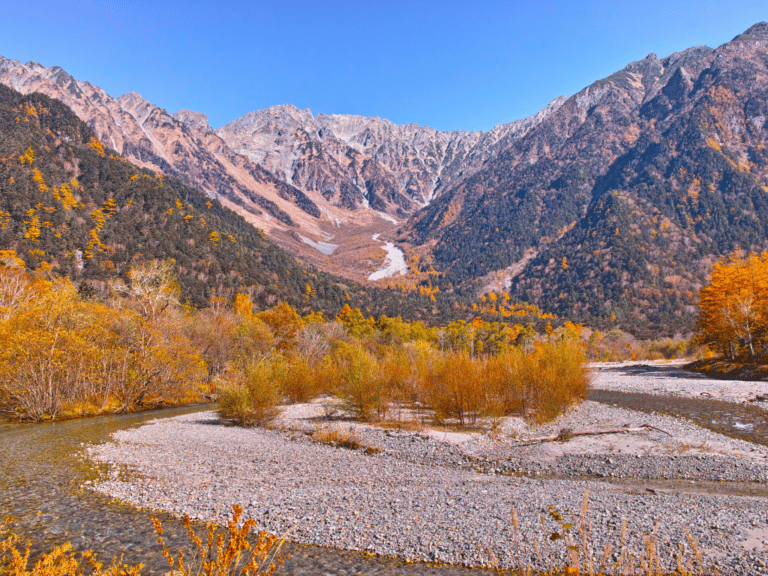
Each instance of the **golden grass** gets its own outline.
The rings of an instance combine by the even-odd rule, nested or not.
[[[370,455],[380,453],[381,449],[366,444],[362,437],[357,434],[354,429],[344,430],[337,428],[320,427],[313,435],[313,439],[317,442],[339,448],[344,448],[354,450],[365,449],[366,454]]]
[[[503,569],[494,550],[487,548],[491,563],[498,574],[525,576],[700,576],[720,574],[716,567],[706,565],[696,541],[686,530],[686,540],[678,543],[675,560],[665,562],[660,553],[662,543],[656,527],[652,533],[643,535],[641,545],[629,545],[626,519],[622,524],[619,541],[598,548],[588,513],[589,492],[585,492],[581,509],[567,515],[552,507],[539,519],[540,531],[529,550],[524,547],[516,509],[512,510],[513,538],[504,547],[511,547],[513,568]],[[183,522],[192,545],[192,551],[188,558],[180,551],[172,552],[164,542],[162,524],[154,517],[153,522],[162,551],[172,574],[218,576],[271,576],[287,556],[279,552],[287,534],[280,538],[261,532],[249,539],[255,523],[253,518],[241,523],[242,508],[234,504],[232,518],[223,531],[209,521],[200,535],[196,533],[189,518],[185,515]],[[58,546],[30,566],[29,546],[20,547],[20,538],[9,530],[10,521],[0,522],[0,576],[140,576],[143,565],[122,565],[122,557],[114,559],[107,568],[96,560],[96,555],[89,551],[76,555],[69,543]],[[538,564],[535,570],[523,557],[534,556]]]
[[[498,574],[514,574],[518,576],[673,576],[702,576],[719,574],[717,567],[705,565],[701,551],[693,537],[686,529],[686,542],[679,542],[675,560],[670,564],[664,562],[659,552],[662,544],[657,532],[658,524],[652,533],[643,535],[640,549],[630,547],[627,540],[627,522],[623,520],[619,542],[599,548],[594,544],[595,539],[591,524],[588,519],[589,491],[584,494],[581,510],[568,521],[560,511],[550,506],[546,517],[540,516],[541,531],[544,536],[542,545],[533,540],[533,553],[539,564],[536,570],[522,560],[524,554],[516,509],[512,509],[513,531],[512,544],[516,567],[502,571],[497,555],[489,547],[487,551]],[[564,566],[561,558],[567,558]]]
[[[238,574],[245,576],[271,576],[286,557],[279,554],[283,540],[265,532],[259,532],[255,542],[249,542],[248,537],[256,522],[252,519],[247,520],[240,525],[239,521],[242,514],[242,507],[233,504],[233,515],[227,526],[226,531],[219,531],[215,524],[208,522],[204,532],[205,541],[195,533],[188,516],[183,516],[183,522],[194,548],[190,561],[185,561],[183,552],[179,551],[174,555],[167,547],[163,538],[162,525],[158,519],[153,518],[154,529],[158,536],[157,542],[162,545],[162,553],[174,573],[186,576],[226,576]]]
[[[77,554],[73,551],[70,543],[65,543],[42,555],[40,559],[30,566],[30,545],[22,546],[20,537],[9,530],[10,518],[0,523],[0,546],[0,576],[139,576],[143,567],[141,564],[130,566],[122,564],[122,556],[113,558],[112,563],[106,568],[96,559],[96,555],[91,550]]]
[[[224,531],[212,523],[207,523],[204,532],[205,541],[195,533],[188,515],[183,517],[183,522],[193,546],[192,554],[186,560],[183,551],[172,553],[165,544],[162,526],[159,520],[153,518],[154,529],[158,535],[157,541],[162,547],[162,553],[174,575],[193,576],[271,576],[286,556],[279,553],[284,540],[263,532],[257,533],[255,541],[248,538],[256,522],[251,519],[240,524],[242,509],[233,504],[233,515]],[[0,527],[0,557],[0,576],[140,576],[143,566],[139,564],[130,566],[122,563],[122,556],[114,558],[108,567],[97,561],[95,553],[89,550],[76,555],[69,542],[54,548],[30,566],[30,546],[20,547],[20,537],[9,530],[10,520],[5,520]]]

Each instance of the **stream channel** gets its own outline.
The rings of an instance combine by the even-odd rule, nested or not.
[[[108,563],[116,555],[125,554],[123,562],[130,564],[144,563],[143,574],[162,574],[168,572],[168,565],[161,555],[151,521],[153,515],[160,519],[164,528],[164,536],[171,550],[189,550],[189,541],[181,521],[163,513],[152,513],[112,500],[83,486],[110,471],[107,465],[96,465],[82,456],[82,444],[107,442],[114,431],[138,426],[150,420],[210,409],[210,405],[166,409],[135,414],[118,415],[40,424],[0,423],[0,517],[13,516],[13,531],[34,542],[33,556],[68,541],[78,550],[93,549],[101,561]],[[765,411],[753,406],[711,400],[594,390],[589,399],[621,407],[682,417],[714,431],[768,446],[768,419]],[[283,549],[291,555],[275,574],[365,574],[370,576],[388,574],[468,574],[477,570],[451,566],[438,567],[427,564],[406,564],[398,560],[312,546],[289,544]]]

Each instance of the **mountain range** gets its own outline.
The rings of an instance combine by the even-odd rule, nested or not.
[[[0,59],[0,82],[23,93],[41,92],[68,105],[108,147],[138,165],[178,179],[232,209],[300,259],[352,280],[364,281],[384,263],[386,241],[404,250],[414,285],[435,283],[444,292],[470,297],[489,290],[505,290],[548,311],[601,326],[620,326],[638,333],[668,333],[690,329],[695,321],[696,295],[716,260],[732,252],[768,249],[768,157],[764,127],[768,112],[768,23],[759,23],[718,48],[696,47],[662,58],[650,55],[568,97],[559,97],[535,116],[486,131],[444,132],[415,125],[397,125],[381,118],[316,114],[286,104],[252,112],[214,130],[203,113],[182,110],[171,114],[132,92],[115,99],[90,83],[77,81],[60,68]],[[379,283],[406,282],[396,275]]]

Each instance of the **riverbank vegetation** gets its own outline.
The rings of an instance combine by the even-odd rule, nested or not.
[[[733,254],[714,265],[709,284],[700,290],[698,331],[698,341],[729,360],[737,360],[741,363],[768,363],[768,253],[746,255]]]
[[[492,355],[473,354],[463,349],[442,349],[427,341],[412,341],[396,345],[373,338],[360,340],[345,337],[329,342],[323,355],[308,359],[293,349],[260,359],[252,359],[246,367],[229,371],[220,378],[220,414],[240,424],[267,423],[275,414],[274,407],[281,396],[296,401],[306,401],[323,394],[336,396],[342,400],[346,412],[363,421],[387,421],[407,410],[412,416],[464,426],[476,425],[479,419],[517,413],[537,421],[549,420],[562,412],[565,408],[586,396],[589,379],[583,348],[576,340],[534,342],[527,351],[524,347],[511,347]]]
[[[494,568],[498,575],[539,576],[583,575],[588,576],[698,576],[719,573],[706,565],[696,541],[688,533],[686,541],[679,542],[672,561],[665,559],[660,552],[666,545],[655,532],[644,536],[642,543],[629,542],[627,538],[627,523],[623,522],[619,541],[602,546],[595,544],[600,539],[588,517],[588,493],[585,493],[581,511],[568,514],[551,507],[540,518],[541,531],[532,544],[524,544],[516,510],[512,511],[512,541],[498,545],[511,548],[515,557],[513,568],[502,568],[493,549],[487,548],[488,559],[487,568]],[[164,544],[162,523],[153,518],[161,553],[168,563],[171,573],[188,576],[202,574],[210,576],[240,575],[245,576],[271,576],[289,554],[281,554],[284,540],[265,532],[252,533],[256,523],[253,519],[240,522],[241,508],[234,505],[232,517],[224,530],[209,522],[200,534],[186,515],[182,520],[191,544],[189,550],[172,551]],[[19,536],[9,530],[10,521],[0,522],[0,576],[141,576],[143,564],[123,565],[123,557],[115,557],[106,569],[92,550],[78,553],[68,543],[58,546],[32,563],[29,545],[24,546]],[[538,568],[532,569],[529,557],[537,558]]]
[[[168,264],[154,263],[131,271],[131,285],[114,284],[108,299],[99,300],[86,290],[79,291],[67,280],[40,273],[32,275],[14,266],[0,266],[0,339],[4,344],[0,349],[0,407],[7,413],[24,419],[37,420],[111,412],[121,412],[166,404],[176,404],[195,401],[201,397],[206,375],[206,365],[198,347],[192,340],[191,318],[179,304]]]
[[[231,519],[224,530],[209,521],[200,535],[196,532],[189,518],[185,516],[183,520],[192,548],[188,556],[182,550],[172,551],[166,546],[161,522],[153,517],[154,529],[158,536],[157,541],[161,548],[160,552],[168,563],[171,574],[179,576],[271,576],[284,560],[286,555],[279,555],[284,541],[266,532],[252,532],[256,522],[252,519],[241,522],[242,509],[235,505]],[[9,531],[10,520],[0,522],[0,576],[140,576],[145,568],[142,564],[127,565],[123,563],[123,556],[113,558],[111,563],[106,567],[92,550],[77,553],[68,542],[42,555],[33,564],[30,558],[30,545],[22,545],[20,536]]]
[[[585,397],[589,380],[585,362],[667,358],[691,354],[690,342],[680,339],[642,343],[619,329],[603,333],[566,321],[554,328],[549,321],[540,334],[520,315],[493,322],[477,317],[438,327],[381,315],[377,320],[346,304],[332,319],[315,310],[301,316],[295,307],[283,302],[263,311],[249,292],[236,293],[233,299],[213,296],[206,308],[199,309],[182,302],[173,261],[136,264],[128,272],[128,284],[116,279],[99,287],[82,281],[78,287],[44,267],[30,273],[10,250],[0,252],[0,340],[0,411],[16,418],[39,420],[121,412],[218,399],[223,415],[245,425],[271,421],[281,403],[305,402],[324,394],[343,399],[347,412],[363,420],[386,420],[404,409],[439,422],[474,426],[481,419],[519,413],[539,423],[557,416],[569,405]]]
[[[734,253],[714,265],[709,284],[700,289],[699,316],[696,334],[692,341],[696,345],[704,347],[712,352],[685,367],[715,378],[738,380],[764,380],[768,375],[768,253],[764,252],[760,254],[751,253],[745,257],[742,253]]]
[[[232,301],[214,296],[206,309],[198,309],[182,304],[172,262],[156,261],[131,267],[128,284],[115,280],[99,291],[86,282],[76,286],[44,268],[32,273],[15,264],[15,254],[4,251],[0,268],[0,338],[5,344],[0,350],[0,406],[6,413],[23,419],[38,420],[125,411],[218,398],[224,414],[243,425],[269,421],[281,402],[304,402],[325,393],[340,397],[357,417],[368,420],[385,419],[393,405],[429,410],[437,420],[473,425],[479,417],[516,412],[538,420],[549,419],[586,394],[588,383],[584,346],[579,337],[580,327],[569,323],[538,337],[532,326],[474,319],[437,327],[385,316],[375,319],[346,304],[332,320],[315,311],[302,316],[287,302],[259,311],[249,293],[237,293]]]

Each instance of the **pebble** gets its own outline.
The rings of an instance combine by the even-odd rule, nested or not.
[[[549,551],[546,558],[561,566],[567,559],[566,539],[551,543],[549,536],[564,529],[550,514],[554,508],[577,527],[586,493],[592,550],[600,551],[609,543],[619,547],[622,524],[626,521],[629,547],[641,551],[644,535],[656,530],[661,560],[672,569],[679,546],[690,534],[723,574],[766,575],[766,568],[757,561],[767,555],[768,498],[659,488],[653,481],[717,482],[759,486],[768,481],[766,449],[719,435],[674,418],[644,414],[588,402],[544,428],[475,438],[456,446],[423,434],[372,427],[356,428],[365,445],[381,449],[375,454],[327,446],[293,430],[242,429],[224,424],[214,412],[202,412],[151,422],[141,427],[116,433],[111,443],[88,447],[91,458],[120,465],[130,473],[103,476],[92,488],[135,505],[222,523],[227,520],[231,504],[242,504],[245,516],[256,519],[258,528],[280,535],[292,530],[290,540],[423,561],[482,566],[492,565],[491,552],[503,567],[517,567],[513,513],[518,519],[522,564],[540,568],[533,545]],[[646,422],[672,435],[651,431],[646,434],[660,445],[667,442],[667,453],[564,453],[542,457],[553,444],[525,446],[525,436],[602,420],[638,425]],[[681,453],[673,438],[681,435],[705,445],[725,447],[724,453]],[[647,488],[614,483],[615,478],[652,482]],[[742,545],[750,538],[757,548],[748,552]]]

